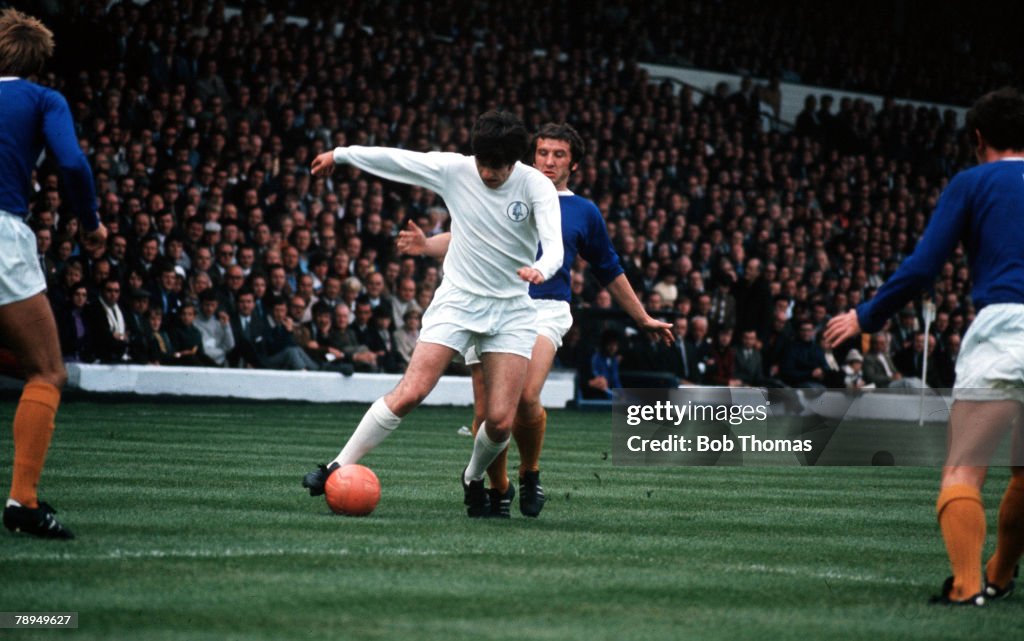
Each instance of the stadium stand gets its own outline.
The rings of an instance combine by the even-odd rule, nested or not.
[[[624,333],[623,358],[675,378],[729,380],[710,348],[721,325],[734,327],[732,350],[739,350],[744,331],[754,330],[764,380],[774,380],[795,339],[794,324],[809,318],[818,332],[829,317],[866,299],[914,246],[942,188],[953,174],[971,162],[969,146],[953,112],[901,103],[894,96],[959,104],[1010,79],[1021,52],[996,48],[972,35],[986,8],[950,8],[972,13],[944,47],[915,48],[915,41],[933,38],[938,20],[918,2],[863,2],[864,14],[837,26],[809,2],[748,4],[696,1],[670,12],[666,1],[623,7],[603,2],[577,13],[570,2],[476,4],[432,2],[332,5],[298,1],[226,7],[223,3],[155,1],[139,5],[131,2],[17,3],[44,18],[57,32],[58,59],[40,81],[67,94],[96,178],[102,218],[112,233],[105,254],[89,256],[78,243],[50,160],[37,169],[32,216],[57,318],[73,319],[75,285],[85,283],[91,303],[108,274],[120,282],[125,316],[140,315],[118,360],[155,363],[145,307],[162,311],[168,354],[181,353],[178,311],[185,300],[200,309],[204,290],[215,292],[219,313],[200,319],[235,333],[225,364],[253,369],[268,366],[264,345],[304,349],[315,358],[292,360],[309,369],[327,353],[358,372],[401,369],[365,344],[356,312],[360,300],[390,311],[400,279],[417,282],[417,306],[426,307],[442,273],[435,262],[395,255],[392,239],[407,219],[436,234],[445,228],[444,205],[431,193],[382,181],[349,168],[328,180],[309,176],[312,156],[335,145],[366,144],[467,152],[469,122],[490,107],[512,110],[533,128],[549,120],[570,122],[583,134],[589,151],[570,186],[598,204],[632,283],[653,313],[691,320],[675,348],[646,345],[614,310],[586,268],[574,275],[575,336],[559,354],[562,367],[585,369],[601,333],[611,327]],[[936,279],[935,357],[944,372],[973,316],[966,265],[961,250]],[[654,80],[642,62],[698,67],[769,79],[718,85],[708,94],[667,80]],[[880,106],[864,100],[813,94],[793,123],[778,121],[780,80],[882,94]],[[94,362],[104,327],[70,321],[67,360]],[[329,331],[314,327],[310,314],[318,301],[353,313],[334,313]],[[281,301],[289,305],[291,336],[276,330],[271,311]],[[895,318],[891,325],[893,355],[909,346]],[[831,355],[840,366],[851,348],[867,354],[868,344],[849,343]],[[908,330],[921,330],[920,308],[908,309]],[[368,282],[374,273],[383,274],[383,292]]]

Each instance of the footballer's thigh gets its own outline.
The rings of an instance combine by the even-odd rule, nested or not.
[[[22,300],[0,305],[0,333],[16,356],[25,373],[27,380],[44,382],[61,389],[66,381],[66,372],[62,359],[56,323],[49,302],[44,294],[38,293]]]
[[[438,343],[425,342],[421,340],[417,345],[404,375],[395,388],[384,397],[385,403],[396,416],[403,417],[419,404],[433,389],[457,352],[455,349]]]
[[[493,439],[507,440],[526,378],[529,359],[522,355],[505,352],[486,352],[482,355],[484,396],[484,410],[488,433]]]
[[[995,450],[1007,431],[1019,416],[1023,407],[1017,400],[988,400],[984,401],[956,400],[952,406],[947,440],[948,448],[946,463],[943,469],[941,488],[957,485],[967,485],[981,489],[986,476],[988,464]]]
[[[517,418],[523,422],[532,422],[538,420],[543,411],[540,399],[542,390],[553,365],[556,353],[556,347],[546,336],[538,335],[529,362],[525,381],[517,411]]]

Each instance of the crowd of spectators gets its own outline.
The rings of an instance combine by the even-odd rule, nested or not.
[[[604,394],[612,368],[628,385],[630,371],[661,371],[685,384],[844,385],[920,385],[920,351],[934,353],[928,384],[947,386],[960,337],[973,317],[965,257],[960,249],[935,281],[938,312],[927,342],[916,307],[878,336],[885,359],[876,358],[875,341],[823,351],[817,339],[827,318],[867,299],[913,248],[946,181],[971,160],[970,144],[949,113],[886,102],[880,110],[863,101],[814,101],[790,131],[764,126],[760,105],[778,88],[750,83],[704,95],[652,81],[636,63],[641,51],[596,45],[597,33],[561,39],[560,2],[539,12],[524,34],[512,33],[504,15],[513,5],[447,11],[435,3],[381,3],[372,14],[355,1],[328,11],[308,7],[308,26],[291,24],[285,15],[318,3],[283,3],[277,11],[250,2],[230,17],[222,2],[156,0],[143,5],[83,1],[53,16],[36,7],[57,32],[60,61],[39,80],[66,94],[96,178],[101,218],[111,231],[106,251],[90,255],[76,241],[76,222],[63,211],[55,167],[46,162],[37,171],[32,221],[68,361],[264,367],[338,371],[401,371],[414,347],[421,317],[443,275],[439,262],[397,255],[392,240],[408,219],[432,234],[444,231],[448,213],[436,195],[341,167],[330,179],[311,177],[308,166],[316,154],[337,145],[365,144],[468,153],[469,130],[477,115],[492,107],[514,111],[532,129],[549,120],[570,122],[583,134],[588,151],[569,186],[598,204],[627,275],[649,310],[675,322],[676,346],[660,345],[632,332],[582,262],[572,275],[575,324],[558,356],[561,366],[581,369],[588,394]],[[565,43],[538,54],[533,45],[539,37]],[[338,36],[334,18],[349,18]]]

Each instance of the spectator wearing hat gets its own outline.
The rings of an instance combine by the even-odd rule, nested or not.
[[[864,378],[863,367],[864,359],[859,351],[855,349],[851,349],[847,354],[843,368],[844,380],[844,384],[845,388],[851,390],[874,389],[876,384],[867,382]]]

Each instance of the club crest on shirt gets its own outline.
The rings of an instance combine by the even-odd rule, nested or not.
[[[515,222],[521,222],[530,216],[530,210],[527,204],[521,201],[514,201],[507,207],[507,214],[510,219]]]

